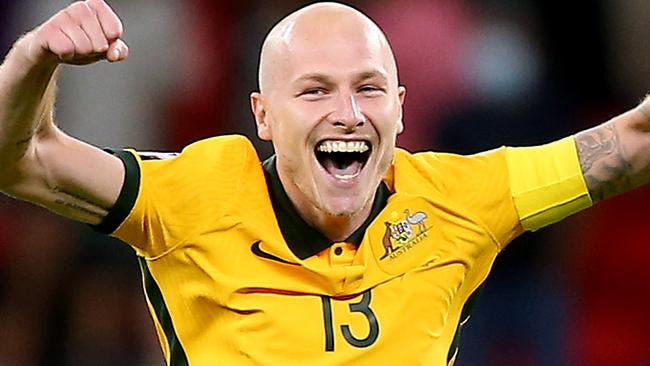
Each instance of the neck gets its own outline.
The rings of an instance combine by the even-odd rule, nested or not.
[[[305,205],[299,206],[294,198],[287,192],[289,197],[296,208],[300,216],[311,226],[315,228],[332,241],[343,241],[350,237],[364,222],[370,214],[372,206],[373,199],[369,200],[368,204],[358,212],[351,215],[336,215],[325,212],[309,202]]]
[[[298,187],[290,182],[285,182],[280,172],[279,176],[285,191],[287,195],[297,212],[306,223],[320,232],[329,239],[333,241],[343,241],[350,237],[358,228],[362,226],[371,213],[376,192],[371,197],[359,211],[351,214],[337,214],[328,212],[324,209],[307,198]]]

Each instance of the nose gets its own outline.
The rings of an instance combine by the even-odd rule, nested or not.
[[[334,126],[343,128],[347,131],[351,132],[362,126],[365,122],[365,116],[361,111],[354,95],[346,93],[341,93],[337,99],[336,107],[334,111],[330,116]]]

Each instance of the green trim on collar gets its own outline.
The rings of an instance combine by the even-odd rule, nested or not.
[[[279,178],[276,167],[276,158],[274,154],[263,163],[269,193],[280,230],[287,244],[295,256],[303,260],[320,252],[331,246],[334,242],[317,230],[306,223],[296,210],[286,193]],[[377,190],[370,215],[364,222],[346,241],[359,246],[368,227],[386,205],[387,200],[391,193],[385,183],[381,182]]]

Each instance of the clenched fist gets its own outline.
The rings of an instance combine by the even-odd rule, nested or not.
[[[123,31],[122,23],[118,17],[104,0],[88,0],[73,3],[53,16],[40,26],[26,36],[24,40],[27,44],[29,58],[36,63],[47,62],[80,65],[89,64],[104,59],[110,62],[120,61],[126,58],[129,52],[127,45],[120,39]]]

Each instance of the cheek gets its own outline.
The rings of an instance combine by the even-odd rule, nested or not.
[[[395,130],[399,123],[398,123],[401,119],[401,110],[398,103],[394,103],[388,98],[372,98],[362,101],[359,105],[360,109],[372,120],[380,122],[377,128],[384,130]]]
[[[326,108],[325,103],[310,103],[304,102],[300,103],[296,102],[289,102],[285,108],[279,111],[276,116],[276,125],[273,132],[276,138],[280,138],[287,141],[288,144],[291,144],[297,148],[305,145],[309,136],[326,114]],[[282,136],[277,136],[278,133]]]
[[[298,120],[294,114],[293,116],[278,114],[275,123],[272,127],[272,131],[273,137],[272,141],[276,154],[284,156],[287,160],[296,161],[300,156],[304,154],[302,150],[306,143],[306,138],[308,131],[299,119]]]
[[[402,126],[401,120],[398,115],[390,114],[384,114],[384,115],[376,117],[372,119],[374,127],[382,138],[382,140],[390,141],[402,132]]]

